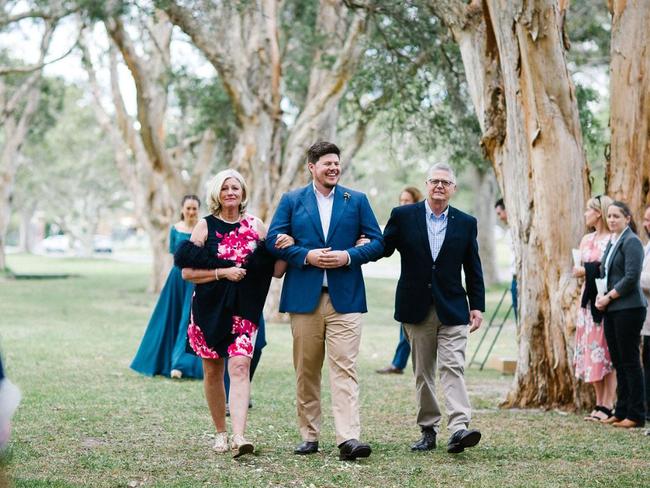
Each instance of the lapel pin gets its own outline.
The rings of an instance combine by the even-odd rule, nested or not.
[[[344,192],[343,197],[346,203],[349,200],[351,195],[347,192]]]

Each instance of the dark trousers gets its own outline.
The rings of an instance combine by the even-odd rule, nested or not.
[[[404,326],[400,325],[400,333],[399,342],[396,349],[394,357],[392,361],[392,366],[398,369],[405,369],[411,350],[410,345],[404,333],[403,327]]]
[[[650,421],[650,336],[642,336],[643,341],[642,350],[642,358],[644,374],[645,386],[646,412],[646,419]]]
[[[616,371],[617,383],[617,402],[615,408],[615,416],[620,419],[630,419],[641,425],[645,424],[645,398],[643,372],[640,360],[640,333],[646,314],[646,307],[641,307],[616,311],[606,312],[604,322],[604,330],[606,339],[613,365]]]
[[[250,380],[252,381],[254,374],[261,357],[262,349],[254,349],[250,367]],[[230,378],[228,372],[228,361],[229,360],[225,359],[224,378],[224,383],[226,395],[226,402],[230,401],[229,400],[229,394]]]

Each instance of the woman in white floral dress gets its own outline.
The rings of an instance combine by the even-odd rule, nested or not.
[[[596,407],[584,420],[601,421],[611,417],[616,393],[616,380],[604,332],[602,315],[595,307],[595,295],[588,296],[590,290],[595,290],[594,278],[598,276],[597,270],[605,248],[610,239],[610,233],[606,222],[607,208],[613,201],[605,195],[592,198],[587,202],[587,208],[584,215],[587,227],[594,230],[583,237],[580,246],[581,260],[583,265],[573,269],[574,276],[584,279],[582,290],[582,305],[578,313],[575,337],[574,366],[576,378],[593,385],[596,395]]]

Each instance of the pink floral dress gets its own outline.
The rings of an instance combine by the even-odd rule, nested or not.
[[[202,358],[216,359],[222,357],[244,356],[252,357],[255,340],[258,328],[257,324],[232,312],[236,307],[235,284],[226,279],[197,285],[193,299],[188,335],[189,345],[196,355]],[[236,223],[228,223],[211,215],[206,218],[208,226],[208,237],[204,246],[219,258],[232,261],[236,266],[241,267],[258,246],[259,236],[253,227],[253,217],[247,217]]]
[[[605,337],[602,322],[594,323],[589,306],[585,308],[581,307],[578,314],[575,337],[574,365],[576,377],[588,383],[600,381],[608,374],[613,371],[613,367]],[[611,235],[606,235],[598,239],[595,232],[585,236],[580,244],[582,263],[600,261]],[[583,283],[582,292],[585,285]]]

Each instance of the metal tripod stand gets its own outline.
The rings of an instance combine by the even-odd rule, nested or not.
[[[498,327],[495,335],[492,340],[482,361],[476,359],[481,348],[500,310],[506,296],[510,291],[510,289],[506,288],[503,293],[489,321],[488,325],[485,329],[473,354],[469,362],[469,367],[475,364],[479,364],[479,370],[483,370],[486,363],[506,322],[513,311],[513,306],[511,303],[503,319],[496,327]]]

